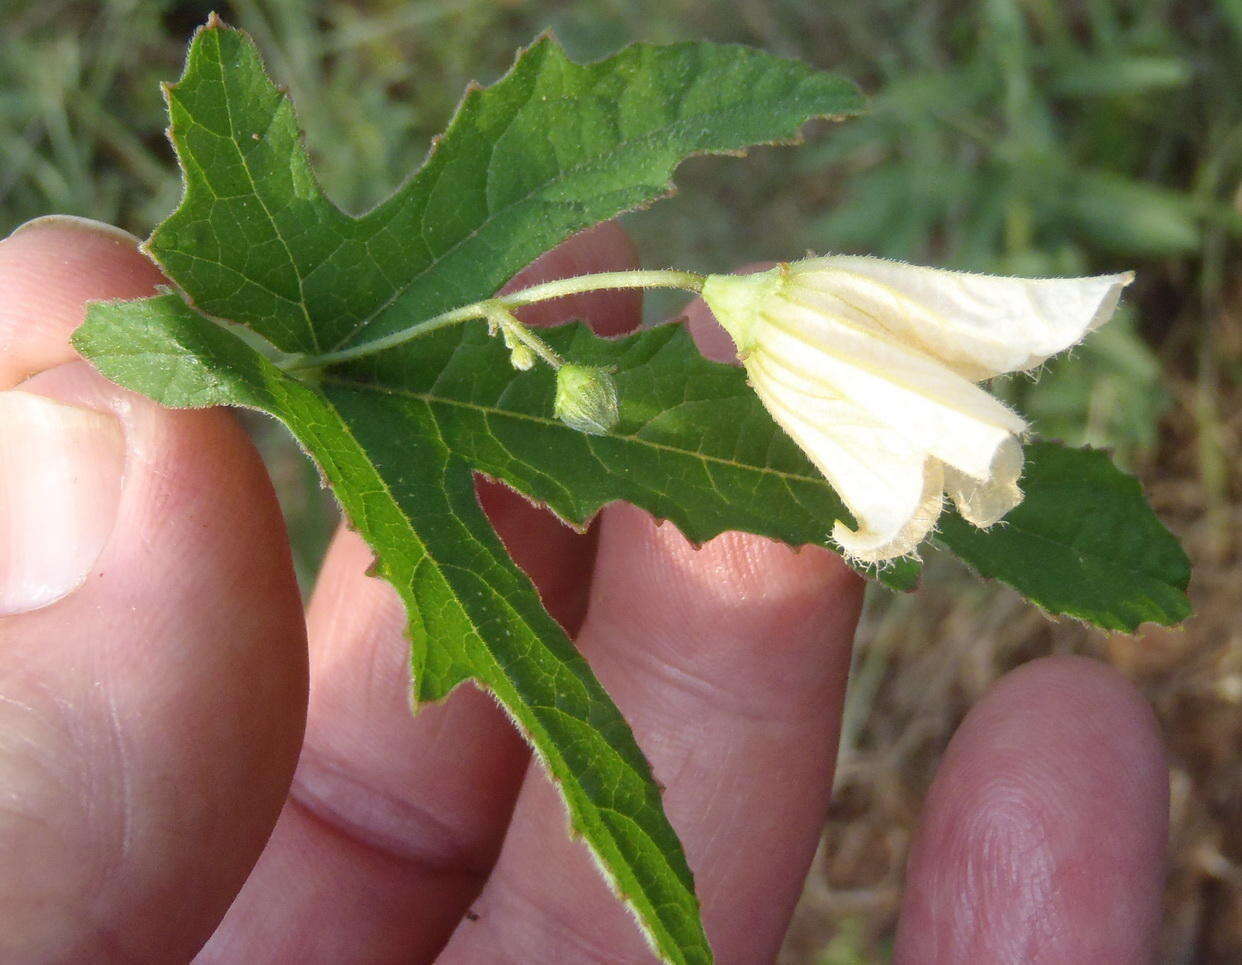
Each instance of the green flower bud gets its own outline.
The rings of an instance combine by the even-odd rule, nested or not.
[[[584,365],[566,364],[557,369],[557,386],[554,407],[554,415],[569,427],[588,434],[603,435],[611,431],[619,422],[618,394],[614,380],[607,369]]]

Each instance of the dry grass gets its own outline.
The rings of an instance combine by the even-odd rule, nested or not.
[[[1169,744],[1172,839],[1160,962],[1242,962],[1242,622],[1242,482],[1235,470],[1242,445],[1242,386],[1183,379],[1173,384],[1175,404],[1161,425],[1160,446],[1138,470],[1160,517],[1178,533],[1195,565],[1191,588],[1196,615],[1180,630],[1149,626],[1137,636],[1110,635],[1069,622],[1052,622],[1005,588],[983,588],[962,580],[959,568],[945,560],[933,561],[918,596],[874,600],[858,638],[859,651],[843,738],[834,805],[781,959],[785,964],[869,962],[886,957],[893,935],[906,856],[923,800],[941,754],[963,716],[997,677],[1033,656],[1075,652],[1108,661],[1137,685],[1154,706]],[[1217,344],[1226,367],[1242,363],[1242,308],[1217,319]]]

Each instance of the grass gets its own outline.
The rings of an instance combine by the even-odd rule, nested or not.
[[[1242,498],[1236,469],[1242,437],[1242,299],[1234,276],[1242,218],[1242,0],[881,0],[849,5],[810,0],[503,2],[492,0],[180,3],[9,0],[0,52],[0,230],[53,210],[99,218],[144,235],[175,203],[178,190],[157,83],[177,76],[187,35],[212,7],[256,36],[276,77],[292,89],[322,181],[342,206],[359,211],[377,202],[417,164],[468,80],[492,81],[510,64],[514,48],[550,26],[578,59],[601,56],[632,40],[706,38],[750,43],[853,76],[874,96],[872,114],[830,132],[817,131],[800,151],[758,150],[748,159],[697,159],[684,166],[679,196],[627,220],[650,265],[703,269],[815,251],[856,251],[983,271],[1052,275],[1136,268],[1140,278],[1126,314],[1069,359],[1001,388],[1047,435],[1110,447],[1142,476],[1161,514],[1185,540],[1197,567],[1192,590],[1200,614],[1184,629],[1117,638],[1046,620],[1006,591],[980,586],[946,560],[932,560],[925,588],[915,597],[872,596],[860,636],[833,814],[783,958],[790,963],[882,960],[890,942],[906,844],[938,755],[965,711],[996,676],[1025,659],[1050,652],[1084,652],[1109,660],[1138,683],[1156,707],[1170,741],[1174,853],[1161,961],[1242,960],[1242,658],[1233,605],[1242,597]],[[331,512],[301,458],[270,423],[253,424],[289,513],[300,570],[309,579],[330,530]],[[653,299],[652,316],[674,310],[676,302]]]

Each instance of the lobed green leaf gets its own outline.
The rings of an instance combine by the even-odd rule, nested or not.
[[[534,587],[509,556],[478,505],[470,463],[444,444],[428,402],[410,399],[396,411],[367,405],[377,394],[354,397],[346,390],[327,395],[279,370],[253,348],[170,294],[133,302],[94,304],[74,343],[108,377],[170,406],[187,407],[227,404],[258,408],[281,420],[315,460],[357,530],[377,552],[377,572],[397,589],[410,615],[409,630],[421,699],[441,698],[459,681],[472,677],[497,696],[523,730],[565,797],[572,825],[592,847],[618,893],[635,908],[655,946],[670,962],[710,961],[690,871],[677,838],[664,815],[658,785],[627,724],[564,632],[544,609]]]
[[[656,389],[638,371],[660,346],[635,340],[624,351],[637,407],[626,411],[646,458],[643,480],[590,484],[600,460],[584,450],[584,436],[554,422],[542,408],[551,384],[546,372],[502,385],[513,371],[477,325],[388,351],[383,358],[327,370],[316,387],[292,378],[269,362],[270,353],[315,354],[366,342],[440,311],[489,296],[516,272],[575,232],[669,193],[672,170],[687,156],[794,138],[808,118],[856,113],[862,100],[849,82],[752,49],[706,44],[636,46],[597,64],[573,65],[550,37],[537,41],[493,88],[471,90],[422,169],[386,203],[355,219],[323,196],[310,169],[290,101],[266,76],[252,41],[213,18],[191,43],[184,75],[165,90],[185,187],[181,204],[144,246],[197,309],[175,295],[93,307],[74,344],[107,375],[170,406],[232,404],[256,407],[282,419],[316,461],[353,524],[377,554],[377,571],[396,586],[408,610],[416,696],[434,700],[471,677],[493,692],[522,728],[561,789],[575,825],[666,961],[710,961],[689,869],[660,803],[658,786],[622,717],[495,535],[475,498],[473,469],[513,479],[581,525],[605,500],[633,496],[705,537],[736,521],[761,526],[755,495],[782,485],[753,471],[690,515],[680,512],[669,473],[693,471],[695,492],[713,492],[720,473],[738,473],[714,438],[680,453],[662,448],[657,398],[647,398],[651,426],[637,428],[644,393]],[[518,451],[552,440],[544,462],[524,464],[504,450],[517,437]],[[814,486],[806,498],[834,513],[835,497]],[[693,406],[687,401],[673,421],[687,426]]]

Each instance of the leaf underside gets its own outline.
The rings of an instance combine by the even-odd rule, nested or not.
[[[624,499],[672,522],[693,541],[740,529],[794,544],[824,544],[835,520],[853,521],[833,490],[766,413],[737,368],[704,361],[681,326],[671,324],[610,341],[575,323],[546,332],[549,343],[574,362],[614,367],[622,421],[609,436],[584,436],[552,418],[553,376],[543,367],[518,373],[481,322],[446,329],[363,360],[327,369],[313,386],[277,369],[249,336],[214,321],[240,323],[283,352],[313,354],[367,342],[442,311],[490,296],[516,272],[573,233],[668,193],[672,171],[687,156],[793,139],[806,119],[857,113],[861,101],[849,82],[746,48],[705,44],[636,46],[598,64],[576,66],[550,38],[536,42],[495,86],[470,91],[427,163],[387,202],[358,219],[336,210],[314,182],[288,98],[270,83],[249,38],[214,21],[195,36],[182,80],[167,89],[173,137],[186,183],[182,203],[145,246],[183,293],[91,306],[74,343],[107,377],[171,406],[242,405],[264,410],[285,423],[312,457],[407,607],[416,698],[435,701],[469,678],[492,691],[523,729],[564,796],[572,820],[664,960],[710,962],[689,867],[661,806],[659,786],[619,712],[509,556],[476,502],[474,472],[499,479],[582,527],[607,503]],[[1143,620],[1174,622],[1185,615],[1186,558],[1143,501],[1136,484],[1098,453],[1042,444],[1028,447],[1027,500],[1003,524],[983,532],[947,515],[936,540],[982,573],[1008,582],[1046,608],[1112,628],[1133,629]],[[892,587],[913,588],[919,566],[903,560],[878,575]]]

